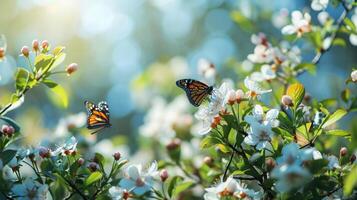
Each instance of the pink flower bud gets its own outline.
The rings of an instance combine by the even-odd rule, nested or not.
[[[179,148],[181,144],[181,140],[177,138],[174,139],[166,145],[166,149],[169,151],[175,150],[175,149]]]
[[[276,164],[274,159],[272,158],[268,158],[266,161],[266,165],[268,170],[270,171],[274,168]]]
[[[203,161],[206,165],[211,167],[212,165],[213,167],[214,159],[212,157],[208,156],[204,157]]]
[[[236,101],[236,92],[232,90],[231,89],[228,93],[228,103],[229,105],[233,105]]]
[[[349,150],[345,147],[342,147],[340,150],[340,156],[342,157],[346,155],[347,155],[348,151]]]
[[[50,149],[46,147],[41,146],[38,148],[39,154],[39,156],[42,158],[49,158],[51,154],[51,153]]]
[[[29,55],[29,51],[30,51],[28,46],[23,46],[21,50],[21,53],[26,57],[30,56]]]
[[[354,70],[351,74],[351,78],[354,83],[357,83],[357,70]]]
[[[0,47],[0,59],[4,58],[5,56],[5,49],[2,47]]]
[[[120,160],[121,156],[122,155],[118,152],[115,152],[113,155],[113,156],[116,161]]]
[[[287,95],[283,95],[281,100],[282,104],[289,107],[293,106],[293,102],[291,97]]]
[[[43,40],[45,41],[42,41],[41,46],[43,49],[47,49],[49,46],[49,44],[47,40]]]
[[[166,169],[162,169],[160,172],[160,177],[162,182],[165,182],[169,176],[167,170]]]
[[[66,71],[68,76],[75,72],[76,70],[77,72],[78,66],[76,63],[72,63],[70,64],[66,67]]]
[[[98,164],[95,162],[90,162],[88,165],[88,169],[92,172],[93,172],[97,171],[98,167]]]
[[[79,158],[77,161],[77,162],[79,165],[83,165],[85,161],[83,158]]]
[[[245,95],[243,91],[244,90],[238,89],[236,92],[236,99],[237,103],[239,103],[244,99]]]
[[[33,39],[32,46],[33,50],[37,52],[38,50],[39,52],[39,41],[35,39],[34,41]]]
[[[8,125],[3,125],[1,131],[5,136],[12,137],[15,131],[15,130],[12,126]]]
[[[220,118],[222,117],[218,115],[214,117],[211,124],[211,128],[216,128],[220,123],[222,118]]]

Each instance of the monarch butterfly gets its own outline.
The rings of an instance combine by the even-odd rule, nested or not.
[[[97,105],[89,101],[85,101],[84,103],[88,113],[87,124],[87,128],[90,129],[98,129],[93,132],[90,134],[94,134],[106,128],[111,126],[109,119],[109,111],[107,103],[103,101],[98,103]]]
[[[176,85],[181,88],[186,92],[187,97],[191,104],[197,107],[200,106],[203,101],[207,96],[212,94],[213,88],[213,86],[209,86],[199,81],[191,79],[182,79],[177,81],[176,80]]]

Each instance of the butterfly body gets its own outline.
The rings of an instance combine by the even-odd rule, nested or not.
[[[85,101],[84,103],[87,109],[88,114],[87,123],[87,128],[90,129],[98,129],[92,133],[90,134],[93,134],[105,128],[111,127],[109,115],[109,109],[107,103],[102,101],[103,102],[100,102],[96,105],[93,103],[89,101]]]
[[[176,85],[181,88],[186,92],[187,97],[191,104],[197,107],[200,106],[204,99],[206,99],[207,96],[212,94],[213,90],[213,86],[209,86],[206,84],[196,80],[190,79],[182,79],[177,81],[176,80]]]

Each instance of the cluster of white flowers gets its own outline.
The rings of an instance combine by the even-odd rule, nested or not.
[[[185,96],[179,96],[172,101],[168,105],[163,98],[157,98],[152,101],[153,105],[152,105],[144,119],[144,123],[139,129],[140,134],[146,137],[156,138],[159,141],[165,143],[169,142],[171,139],[175,137],[175,130],[190,129],[192,124],[193,119],[189,112],[190,106]]]
[[[275,109],[270,109],[265,115],[262,106],[256,104],[252,112],[253,115],[246,115],[245,120],[250,126],[247,137],[245,137],[244,142],[249,145],[256,146],[257,150],[266,149],[271,149],[272,147],[270,144],[274,133],[272,130],[273,127],[277,127],[279,125],[279,121],[277,119],[279,112],[279,110]]]
[[[125,176],[119,183],[119,186],[114,186],[110,188],[109,192],[113,199],[126,199],[130,196],[130,192],[140,196],[150,191],[151,191],[152,187],[154,183],[154,178],[155,178],[159,175],[157,163],[155,160],[150,166],[148,169],[143,169],[142,165],[131,165],[126,169]]]
[[[255,191],[251,189],[247,189],[245,185],[239,181],[236,180],[232,177],[227,177],[229,178],[225,181],[220,183],[216,186],[214,187],[206,188],[206,193],[204,194],[204,198],[205,200],[209,200],[230,199],[234,199],[236,198],[246,200],[250,199],[251,200],[258,200],[262,198],[262,192],[260,191]]]
[[[264,33],[260,33],[257,35],[253,34],[251,37],[251,42],[256,45],[253,53],[248,55],[246,60],[241,64],[247,66],[247,64],[252,65],[256,64],[260,66],[260,71],[254,72],[249,76],[249,79],[258,82],[275,80],[277,78],[277,74],[280,68],[293,68],[301,62],[301,55],[300,49],[296,46],[291,47],[289,43],[283,40],[278,46],[273,46],[268,40]]]
[[[350,34],[349,39],[351,44],[355,46],[357,46],[357,34]],[[354,14],[352,15],[351,20],[353,22],[354,26],[356,26],[357,28],[357,9],[355,8],[354,10]]]
[[[27,178],[23,183],[14,185],[11,190],[16,197],[16,199],[23,200],[35,199],[38,200],[43,200],[47,199],[48,187],[49,186],[45,184],[41,184],[37,182],[31,178]]]
[[[314,158],[314,148],[304,149],[300,149],[299,145],[295,143],[291,143],[284,146],[282,150],[282,156],[277,159],[277,166],[273,170],[271,174],[273,178],[278,179],[275,186],[278,191],[282,192],[286,192],[292,189],[300,186],[309,181],[312,176],[308,170],[303,167],[303,163]],[[320,158],[320,156],[317,157]]]

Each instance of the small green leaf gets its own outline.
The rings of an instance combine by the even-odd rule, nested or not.
[[[216,137],[209,136],[205,137],[201,142],[200,145],[201,149],[209,148],[210,147],[216,144],[222,143],[222,141]]]
[[[26,88],[29,80],[30,75],[28,71],[26,69],[22,68],[18,68],[15,76],[16,85],[16,89],[18,93],[19,93],[23,92]]]
[[[94,183],[100,180],[102,177],[103,176],[102,173],[101,173],[97,171],[95,172],[94,172],[88,176],[86,180],[85,181],[85,186],[89,186]]]
[[[339,120],[345,115],[347,114],[347,111],[346,111],[342,109],[340,109],[336,110],[333,114],[331,114],[323,125],[322,128],[325,128],[331,125]]]
[[[344,102],[347,103],[350,97],[351,93],[350,89],[347,88],[341,92],[341,97]]]
[[[345,137],[350,137],[351,135],[351,134],[344,130],[340,130],[336,129],[337,130],[330,130],[325,132],[329,135],[331,135]]]
[[[3,165],[6,165],[8,163],[16,156],[17,150],[8,149],[6,150],[5,150],[1,152],[0,153],[0,158],[2,162]]]
[[[355,165],[347,176],[344,181],[344,188],[343,186],[344,195],[348,196],[349,195],[350,195],[353,189],[357,183],[357,165]]]
[[[56,56],[63,52],[65,48],[64,46],[58,46],[54,48],[53,51],[52,50],[54,56]]]
[[[68,97],[67,93],[63,87],[52,81],[48,79],[47,79],[42,82],[42,83],[48,87],[49,87],[52,92],[57,96],[59,101],[61,102],[61,106],[65,108],[68,106]]]
[[[175,189],[176,185],[180,183],[181,181],[182,183],[183,178],[179,176],[174,176],[169,182],[168,188],[167,190],[169,197],[172,197],[173,191]]]
[[[344,22],[350,31],[351,30],[352,32],[356,32],[356,27],[354,23],[348,18],[346,18],[345,17]]]
[[[38,54],[40,55],[36,56],[34,63],[36,71],[39,72],[39,71],[44,72],[46,72],[49,67],[50,67],[53,62],[54,58],[53,55],[42,54]]]
[[[56,57],[55,55],[55,59],[53,63],[49,69],[49,71],[53,70],[54,69],[61,64],[62,64],[66,57],[66,54],[64,53],[59,53]]]
[[[190,181],[186,181],[188,182],[185,182],[177,184],[176,185],[173,191],[173,196],[175,196],[175,197],[179,195],[180,193],[185,191],[194,186],[195,183]]]
[[[295,83],[295,84],[290,85],[287,90],[286,94],[292,98],[295,108],[301,103],[303,99],[305,94],[305,90],[303,85],[299,83]]]
[[[340,46],[345,47],[346,45],[346,43],[344,39],[340,38],[335,38],[332,43],[333,46]]]
[[[229,143],[233,145],[236,143],[237,135],[237,131],[235,129],[231,129],[230,133],[229,131],[228,139]]]
[[[253,30],[254,28],[253,23],[246,17],[240,12],[238,11],[232,11],[230,15],[233,21],[237,23],[240,27],[241,28],[244,30],[249,32]]]
[[[228,153],[232,150],[229,148],[224,144],[218,144],[217,146],[220,150],[220,151],[224,153]]]

